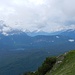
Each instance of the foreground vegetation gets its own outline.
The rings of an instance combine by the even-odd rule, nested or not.
[[[40,66],[36,72],[28,72],[23,75],[75,75],[75,50],[73,51],[71,51],[59,56],[55,58],[56,57],[53,57],[49,58],[51,57],[46,58],[46,59],[42,65],[41,68]]]
[[[75,51],[71,51],[69,52],[64,54],[63,56],[64,58],[61,63],[56,63],[51,71],[46,74],[47,75],[75,75]],[[59,56],[58,59],[60,58]],[[59,61],[60,61],[60,60],[59,59]]]
[[[42,67],[41,65],[36,72],[28,72],[23,75],[44,75],[50,70],[51,70],[56,61],[56,58],[54,57],[47,57],[43,64],[42,63]]]

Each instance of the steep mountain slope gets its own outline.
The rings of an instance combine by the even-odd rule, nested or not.
[[[30,38],[26,33],[21,32],[23,33],[17,34],[6,36],[2,34],[0,34],[0,49],[11,49],[9,50],[16,48],[14,49],[19,48],[23,48],[24,46],[28,46],[25,44],[29,44],[30,40],[31,36]]]
[[[65,53],[65,54],[58,57],[57,58],[57,62],[56,63],[50,72],[49,72],[45,75],[75,75],[75,51],[71,51],[67,53]]]

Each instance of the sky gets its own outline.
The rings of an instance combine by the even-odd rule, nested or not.
[[[0,0],[0,20],[3,20],[4,22],[7,26],[4,27],[3,30],[7,31],[11,30],[8,28],[10,27],[14,29],[17,29],[25,31],[27,30],[31,31],[35,31],[35,30],[39,31],[52,32],[59,31],[67,29],[75,29],[75,0]],[[1,26],[0,26],[1,29],[3,27]]]

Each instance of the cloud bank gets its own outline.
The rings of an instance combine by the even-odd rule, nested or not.
[[[36,30],[40,30],[48,32],[61,31],[59,30],[70,29],[75,29],[75,3],[74,5],[75,1],[75,0],[0,0],[0,20],[4,20],[7,25],[8,26],[15,29],[26,30],[32,31]]]

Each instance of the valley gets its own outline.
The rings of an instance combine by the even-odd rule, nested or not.
[[[75,48],[75,40],[74,36],[70,36],[71,33],[71,31],[67,32],[68,31],[61,33],[63,34],[53,35],[41,35],[33,36],[33,37],[28,35],[24,32],[17,33],[13,35],[11,35],[11,34],[7,36],[2,34],[1,32],[0,35],[0,75],[18,75],[28,71],[33,71],[37,70],[37,69],[42,63],[45,59],[46,57],[51,56],[57,56],[70,50],[74,50]],[[74,33],[75,35],[75,32],[73,33],[73,30],[72,33],[73,35]],[[66,34],[68,33],[68,35],[64,35]]]

